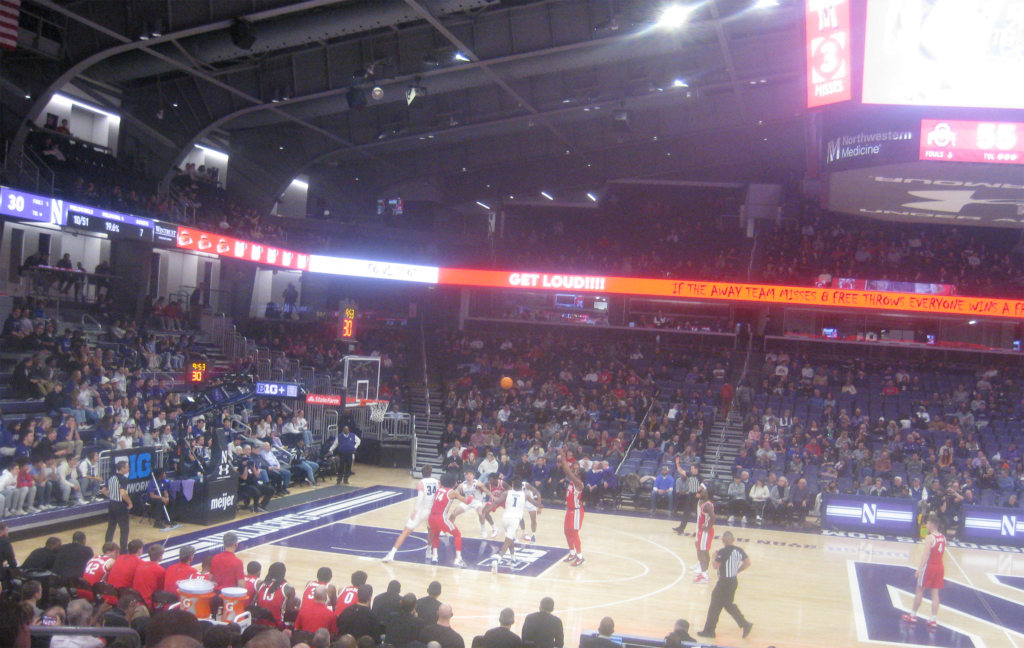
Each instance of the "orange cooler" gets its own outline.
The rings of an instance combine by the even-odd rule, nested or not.
[[[197,579],[181,580],[177,583],[181,609],[190,612],[200,619],[209,619],[211,615],[211,602],[215,595],[214,590],[216,585],[211,581]]]
[[[245,588],[233,587],[226,587],[221,590],[221,596],[224,603],[221,614],[221,621],[227,623],[234,622],[236,617],[244,612],[248,597],[248,593]]]

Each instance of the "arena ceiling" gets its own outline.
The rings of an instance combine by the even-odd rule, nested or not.
[[[19,102],[30,119],[37,117],[53,93],[69,83],[122,115],[133,153],[149,159],[150,168],[171,169],[199,142],[230,152],[229,177],[269,201],[302,171],[335,191],[371,194],[410,180],[435,180],[453,198],[478,199],[484,187],[497,194],[589,188],[622,179],[784,180],[799,176],[805,166],[802,2],[792,0],[702,0],[687,3],[692,10],[684,24],[674,30],[657,24],[667,4],[660,0],[162,0],[105,1],[23,0],[23,7],[60,31],[62,46],[58,53],[24,48],[4,58],[0,79],[6,101]],[[250,23],[255,40],[247,50],[232,42],[231,24],[238,16]],[[422,91],[410,104],[406,98],[410,86]]]

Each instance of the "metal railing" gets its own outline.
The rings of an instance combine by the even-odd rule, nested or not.
[[[624,450],[623,457],[615,471],[616,475],[618,475],[626,459],[634,448],[638,437],[639,437],[639,430],[642,430],[649,417],[654,405],[658,403],[658,397],[660,394],[660,390],[656,390],[652,396],[651,404],[648,407],[646,412],[637,429],[638,433],[634,435],[625,451]]]
[[[415,416],[404,414],[388,414],[380,421],[373,421],[370,416],[371,411],[369,407],[354,407],[352,413],[352,417],[355,424],[362,432],[362,437],[378,440],[383,445],[403,445],[407,443],[411,444],[415,435],[416,421]]]
[[[138,632],[132,628],[118,627],[84,627],[52,626],[30,625],[29,630],[30,638],[51,638],[55,636],[82,636],[95,638],[99,637],[112,640],[124,637],[130,641],[133,648],[140,648],[142,644]]]
[[[426,419],[426,430],[430,430],[432,414],[426,349],[427,342],[425,336],[422,317],[420,317],[419,322],[421,346],[421,353]],[[414,424],[411,448],[411,471],[417,470],[416,461],[418,446],[418,440]]]

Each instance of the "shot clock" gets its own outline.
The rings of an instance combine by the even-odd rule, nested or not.
[[[338,313],[339,320],[338,325],[338,339],[346,341],[354,341],[356,337],[356,320],[358,313],[358,307],[354,302],[344,301],[340,303]]]
[[[188,376],[189,378],[189,382],[193,384],[200,384],[204,382],[207,370],[207,364],[203,362],[194,361],[190,363],[190,368]]]

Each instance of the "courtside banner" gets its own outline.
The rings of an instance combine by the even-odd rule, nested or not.
[[[756,302],[826,307],[857,308],[881,311],[904,311],[961,315],[1018,318],[1024,317],[1024,301],[935,295],[923,295],[823,288],[635,278],[563,274],[468,270],[440,268],[438,284],[482,287],[566,290],[648,296],[661,296],[693,299]]]

